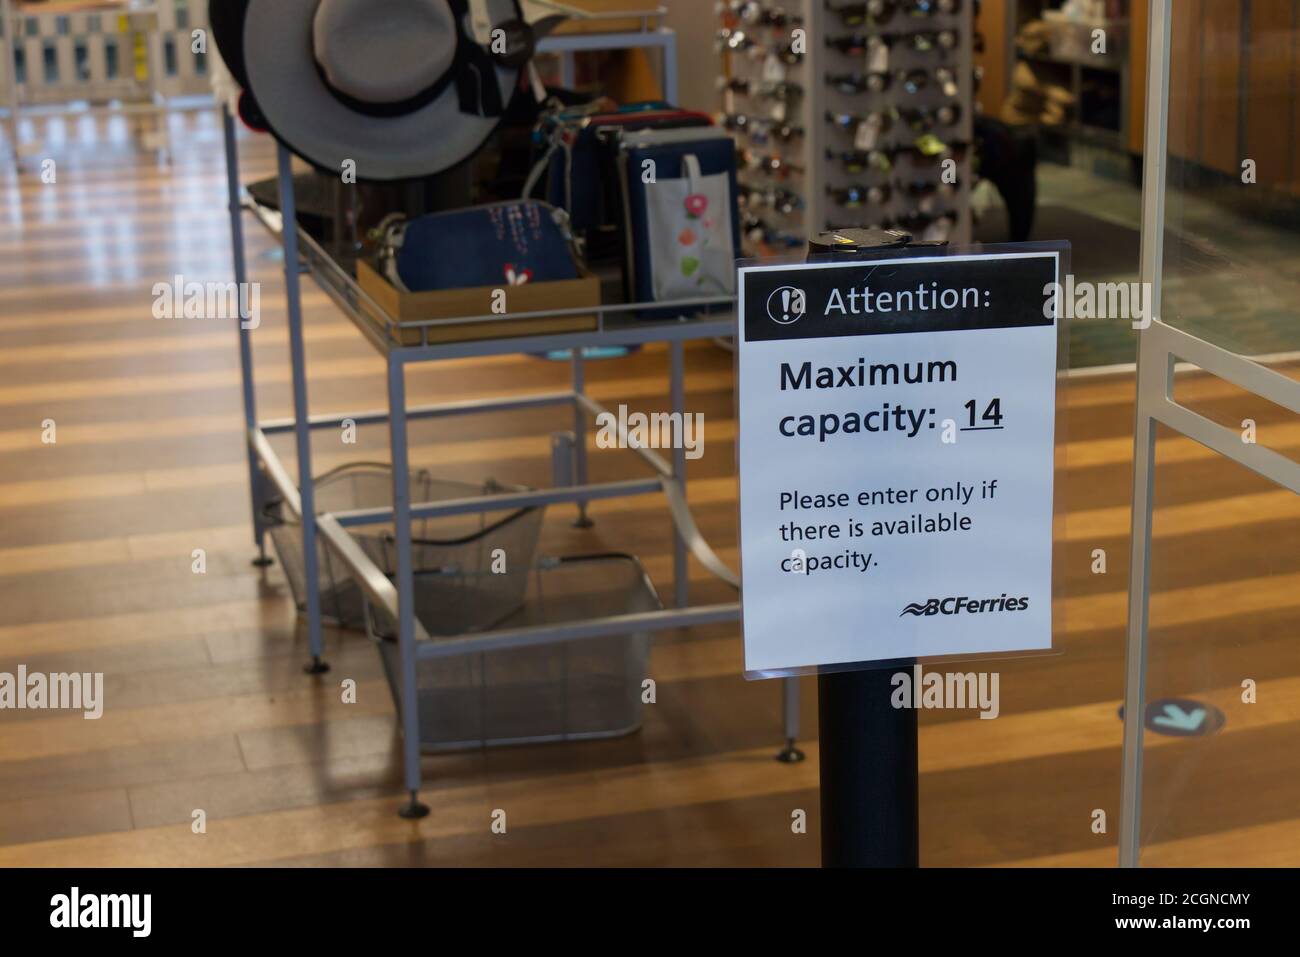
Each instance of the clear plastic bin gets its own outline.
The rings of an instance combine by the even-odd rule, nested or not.
[[[513,649],[478,652],[416,662],[421,749],[435,752],[492,746],[612,737],[639,729],[651,634],[643,632]],[[549,624],[613,615],[661,610],[662,603],[637,559],[623,553],[543,559],[530,571],[528,593],[523,606],[499,623],[502,628]],[[401,673],[395,623],[387,613],[371,606],[371,626],[400,716]],[[429,576],[416,575],[416,615],[428,630],[437,620],[438,583]]]
[[[521,606],[544,515],[544,506],[413,521],[413,567],[427,579],[429,591],[440,607],[435,623],[438,635],[461,634],[489,627]],[[392,506],[392,469],[384,463],[352,463],[333,470],[314,480],[316,512],[320,513]],[[364,596],[345,565],[318,536],[317,549],[321,610],[324,619],[344,627],[365,630]],[[271,537],[298,609],[305,608],[306,594],[301,525],[278,501],[267,507]],[[481,485],[435,479],[425,470],[410,473],[410,497],[413,504],[524,490],[488,481]],[[349,527],[349,532],[384,574],[395,575],[397,557],[392,523]],[[497,548],[505,559],[505,574],[491,574]]]

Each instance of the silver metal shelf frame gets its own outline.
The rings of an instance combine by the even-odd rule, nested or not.
[[[397,620],[401,668],[400,704],[405,784],[411,799],[399,812],[405,817],[423,817],[429,809],[418,800],[422,777],[416,678],[416,661],[453,655],[738,621],[740,602],[690,606],[688,584],[688,554],[732,587],[739,587],[738,577],[713,551],[697,528],[687,502],[685,449],[675,449],[670,458],[623,441],[649,466],[649,478],[599,483],[588,482],[585,439],[590,419],[607,410],[585,393],[583,347],[667,342],[670,354],[670,400],[673,412],[684,413],[684,342],[733,334],[732,313],[666,321],[637,321],[630,313],[648,304],[585,308],[576,311],[599,316],[596,331],[430,345],[426,329],[439,324],[518,319],[519,315],[402,322],[387,314],[304,230],[283,228],[296,220],[290,154],[278,146],[278,175],[282,215],[256,205],[243,192],[238,181],[237,146],[233,119],[223,113],[230,215],[236,282],[248,282],[240,214],[249,210],[283,245],[294,400],[293,419],[257,420],[250,332],[239,323],[239,347],[257,564],[267,564],[262,504],[274,492],[301,521],[307,591],[305,614],[311,658],[305,669],[310,675],[324,673],[317,566],[317,535],[343,561],[367,596]],[[664,495],[673,524],[674,607],[658,611],[488,632],[469,637],[433,642],[414,613],[411,522],[416,518],[472,513],[529,505],[573,503],[583,524],[589,501],[656,493]],[[426,503],[411,502],[407,426],[411,420],[547,407],[571,407],[575,437],[574,482],[571,486]],[[304,271],[314,279],[387,362],[388,410],[310,415],[303,344],[300,276]],[[405,377],[406,364],[463,357],[543,352],[571,349],[571,389],[516,397],[408,407]],[[358,424],[388,424],[393,483],[393,507],[316,515],[312,491],[311,433],[341,424],[346,418]],[[346,530],[351,525],[381,521],[395,523],[397,572],[392,580],[373,564]],[[799,708],[797,679],[785,679],[783,691],[784,749],[776,756],[786,762],[798,760]],[[297,452],[297,478],[292,477],[271,445],[270,436],[293,433]],[[403,345],[403,332],[421,328],[420,345]]]
[[[674,105],[678,102],[675,32],[663,26],[650,26],[642,16],[643,30],[617,33],[555,34],[538,41],[537,52],[558,54],[561,59],[561,85],[571,89],[577,80],[574,53],[629,49],[660,50],[663,98]],[[667,11],[661,7],[657,17],[661,18]],[[609,15],[608,19],[618,15]]]

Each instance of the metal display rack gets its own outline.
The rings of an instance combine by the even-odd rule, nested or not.
[[[670,398],[673,412],[684,412],[684,343],[732,334],[735,316],[717,314],[666,321],[635,320],[631,314],[649,304],[636,303],[530,313],[402,322],[389,314],[300,227],[288,227],[297,221],[290,153],[280,145],[277,154],[280,213],[259,205],[246,196],[239,183],[235,123],[227,110],[223,114],[230,214],[236,282],[247,282],[241,214],[247,210],[282,243],[294,402],[294,418],[269,421],[257,419],[250,335],[240,322],[239,343],[254,533],[260,564],[266,564],[264,503],[275,494],[302,524],[303,566],[308,587],[304,611],[312,659],[304,670],[313,675],[329,670],[323,659],[317,537],[342,561],[368,598],[397,622],[400,669],[400,722],[403,734],[404,782],[411,798],[399,812],[407,818],[423,817],[429,809],[418,800],[422,777],[416,668],[421,660],[735,621],[739,620],[739,602],[691,606],[688,591],[688,554],[715,575],[738,589],[738,579],[701,536],[687,503],[684,448],[675,449],[670,458],[625,441],[649,467],[647,478],[598,483],[588,482],[586,443],[589,419],[608,410],[585,393],[583,347],[667,343],[670,351]],[[412,520],[563,503],[575,504],[582,522],[591,501],[658,493],[664,495],[674,527],[673,567],[675,608],[538,626],[509,628],[433,642],[415,615],[411,532]],[[572,486],[488,495],[430,503],[412,502],[407,428],[409,421],[544,407],[569,407],[575,436]],[[387,363],[388,409],[311,415],[308,404],[300,283],[303,272],[308,273]],[[408,407],[404,372],[407,364],[477,356],[548,352],[571,350],[571,389],[527,396]],[[392,507],[318,515],[314,502],[311,439],[315,431],[340,426],[346,418],[357,424],[388,424],[393,484]],[[596,312],[598,327],[593,331],[431,344],[428,329],[441,326]],[[391,581],[358,546],[348,527],[392,521],[396,538],[397,572]],[[785,747],[776,757],[784,761],[798,761],[798,683],[786,678],[783,689]],[[296,441],[297,482],[271,446],[270,437],[292,433]],[[725,303],[730,299],[681,300],[681,306]],[[419,345],[403,345],[410,330],[419,330]]]
[[[969,244],[972,228],[970,209],[974,103],[973,0],[958,0],[952,12],[940,12],[936,5],[929,16],[913,16],[899,4],[885,25],[846,26],[836,12],[853,4],[808,0],[812,41],[809,45],[810,163],[815,163],[820,173],[809,180],[818,190],[809,200],[812,221],[830,229],[900,220],[920,238],[945,239],[955,244]],[[880,134],[880,149],[898,150],[890,173],[849,174],[828,154],[857,149],[856,136],[830,127],[825,115],[859,115],[909,109],[933,110],[942,105],[954,107],[960,112],[956,125],[933,127],[948,148],[925,162],[908,150],[920,134],[896,116],[891,129]],[[846,93],[825,82],[826,73],[856,72],[871,68],[871,55],[849,55],[828,45],[834,38],[848,35],[888,39],[888,70],[895,78],[886,91]],[[948,196],[926,200],[932,214],[954,217],[950,231],[933,237],[906,224],[906,214],[917,211],[918,201],[904,194],[899,188],[917,182],[939,183],[941,159],[954,159],[957,179]],[[826,188],[864,185],[891,184],[891,197],[878,205],[869,203],[858,209],[840,207],[826,193]],[[954,33],[957,44],[949,50],[937,44],[922,52],[910,46],[911,38],[942,32]],[[928,75],[928,86],[917,92],[907,92],[900,78],[910,70],[922,70]],[[952,72],[957,88],[955,96],[943,95],[935,79],[935,71],[942,67]]]
[[[809,105],[812,87],[810,57],[806,54],[794,62],[770,62],[773,49],[789,44],[794,27],[809,28],[806,0],[789,0],[779,7],[788,24],[743,25],[743,32],[754,47],[735,49],[728,45],[729,34],[725,25],[719,32],[722,60],[721,104],[724,120],[731,126],[739,147],[738,182],[742,192],[743,239],[746,255],[760,255],[767,250],[783,252],[804,247],[808,234],[820,231],[819,201],[809,195],[808,183],[816,183],[819,170],[812,153],[815,130]],[[787,83],[805,91],[787,101],[765,102],[758,93],[768,83]],[[795,198],[784,208],[776,198],[778,189],[789,191]],[[726,24],[730,6],[724,4],[719,11],[720,23]],[[737,83],[753,85],[748,91],[734,89]],[[752,56],[750,50],[763,50],[768,56]],[[744,116],[745,127],[737,127],[736,119]],[[779,80],[764,78],[773,69]],[[767,162],[749,164],[750,156]],[[765,196],[771,194],[776,201],[767,202]]]
[[[779,26],[768,22],[748,23],[738,16],[734,0],[722,8],[721,42],[727,79],[753,85],[747,93],[723,86],[722,112],[749,116],[747,128],[736,135],[749,152],[778,159],[779,164],[741,170],[740,177],[759,192],[778,187],[792,188],[803,201],[788,212],[763,208],[752,210],[778,232],[800,236],[826,229],[899,223],[922,238],[923,230],[906,223],[911,213],[953,219],[946,234],[925,237],[966,244],[970,240],[974,87],[973,0],[958,0],[949,12],[930,7],[928,16],[913,15],[902,3],[882,5],[890,13],[883,23],[845,24],[840,12],[863,12],[869,5],[841,0],[794,0],[760,4],[756,9],[786,18]],[[913,147],[921,133],[896,116],[871,147],[893,156],[891,169],[849,172],[836,157],[865,151],[856,134],[867,116],[883,117],[903,111],[934,110],[943,105],[958,110],[957,123],[932,127],[946,148],[926,159]],[[790,45],[796,28],[806,31],[806,51],[794,62],[771,64],[750,52]],[[827,77],[871,73],[892,78],[884,89],[838,90]],[[888,197],[851,207],[837,205],[827,190],[888,188]],[[932,185],[938,194],[942,159],[954,159],[956,181],[938,195],[919,200],[904,193],[906,186]],[[884,42],[887,63],[882,69],[867,50],[848,52],[833,45],[848,37]],[[943,31],[954,37],[954,46],[916,49],[911,40]],[[911,70],[926,74],[925,88],[908,93],[901,78]],[[784,143],[766,136],[769,127],[784,125],[802,132]],[[951,72],[956,88],[953,95],[943,93],[934,77],[939,67]],[[772,87],[789,86],[800,91],[774,103],[764,99]],[[762,253],[769,244],[747,237],[751,253]],[[727,43],[735,32],[743,34],[747,46],[737,49]],[[857,118],[843,129],[828,121],[828,117]],[[769,67],[779,68],[781,79],[764,76]],[[753,132],[765,134],[756,142]]]

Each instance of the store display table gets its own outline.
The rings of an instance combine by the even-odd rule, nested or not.
[[[249,210],[283,245],[295,414],[291,420],[257,420],[249,329],[239,329],[255,538],[264,562],[264,504],[276,496],[301,524],[306,597],[304,609],[311,651],[310,673],[323,673],[318,543],[341,561],[379,613],[396,624],[397,654],[392,655],[402,731],[405,780],[411,798],[402,815],[416,818],[428,812],[417,798],[421,783],[418,663],[450,655],[524,648],[739,620],[739,602],[691,606],[687,588],[688,555],[735,589],[739,580],[701,536],[687,503],[684,447],[665,455],[620,436],[620,446],[634,450],[648,469],[644,478],[596,483],[587,480],[587,437],[592,419],[609,411],[584,391],[585,349],[663,342],[670,348],[670,411],[684,416],[684,343],[730,335],[735,327],[731,299],[683,300],[682,308],[709,305],[727,310],[673,320],[646,321],[633,318],[647,303],[611,305],[533,314],[539,318],[578,311],[598,314],[596,328],[585,331],[521,337],[430,343],[428,333],[409,334],[443,324],[516,320],[521,316],[478,316],[403,322],[385,312],[302,228],[285,228],[296,220],[290,155],[279,147],[280,213],[256,204],[239,187],[233,120],[226,114],[225,126],[231,220],[237,282],[246,282],[241,213]],[[411,523],[420,519],[571,503],[585,522],[588,502],[656,493],[663,496],[673,525],[673,607],[608,614],[576,620],[531,624],[432,641],[415,613]],[[411,420],[539,408],[567,406],[572,415],[571,484],[552,488],[505,492],[427,503],[411,501],[407,427]],[[299,281],[303,272],[311,276],[387,362],[388,409],[320,415],[309,414]],[[571,351],[571,389],[527,396],[408,406],[405,382],[406,364],[476,356],[549,353]],[[323,514],[314,503],[311,434],[344,423],[388,425],[393,485],[392,507]],[[349,526],[393,523],[397,574],[385,575],[349,533]],[[788,678],[784,690],[785,726],[783,760],[797,760],[797,682]],[[295,482],[271,445],[270,436],[291,433],[295,438],[298,475]]]

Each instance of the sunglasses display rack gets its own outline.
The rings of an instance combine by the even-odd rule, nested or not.
[[[722,113],[719,121],[731,131],[737,142],[738,205],[742,222],[742,248],[745,256],[778,253],[804,248],[809,231],[808,204],[809,141],[812,134],[806,104],[811,76],[807,48],[809,0],[792,0],[783,5],[755,0],[722,0],[716,5],[721,22],[717,43],[723,58],[721,79]],[[804,39],[798,39],[798,30],[804,31]]]
[[[721,21],[717,44],[723,55],[722,120],[736,137],[745,253],[752,256],[801,249],[809,232],[854,226],[900,226],[920,238],[969,242],[971,231],[970,203],[974,86],[972,50],[974,0],[790,0],[779,6],[769,0],[725,0],[717,5]],[[804,30],[801,55],[792,49],[795,30]]]

